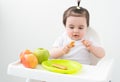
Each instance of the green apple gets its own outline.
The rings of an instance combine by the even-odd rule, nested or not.
[[[39,65],[40,64],[44,61],[48,60],[50,56],[49,51],[46,49],[42,48],[38,48],[33,51],[33,52],[36,57],[37,57],[38,61]]]

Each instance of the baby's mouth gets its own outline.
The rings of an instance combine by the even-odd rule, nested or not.
[[[76,34],[72,36],[74,36],[76,38],[80,36]]]

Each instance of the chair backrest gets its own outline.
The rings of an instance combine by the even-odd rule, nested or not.
[[[93,28],[89,27],[88,28],[86,35],[86,38],[91,38],[92,37],[96,42],[101,44],[100,38],[98,34]],[[100,60],[100,59],[96,57],[91,53],[91,65],[96,65]]]

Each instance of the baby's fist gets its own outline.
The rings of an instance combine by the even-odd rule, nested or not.
[[[63,48],[63,51],[66,55],[70,50],[71,48],[75,46],[74,42],[75,43],[73,40],[72,42],[71,42]]]
[[[87,46],[85,47],[90,47],[92,43],[90,42],[92,41],[84,40],[82,41],[83,45]]]

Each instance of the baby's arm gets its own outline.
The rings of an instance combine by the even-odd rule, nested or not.
[[[92,45],[92,42],[87,40],[83,40],[82,42],[90,52],[94,54],[95,56],[99,58],[103,58],[105,56],[105,52],[103,48],[99,46],[96,46]]]
[[[58,58],[68,53],[73,46],[74,48],[74,42],[71,42],[71,43],[61,48],[57,47],[50,50],[51,57],[54,58]]]

